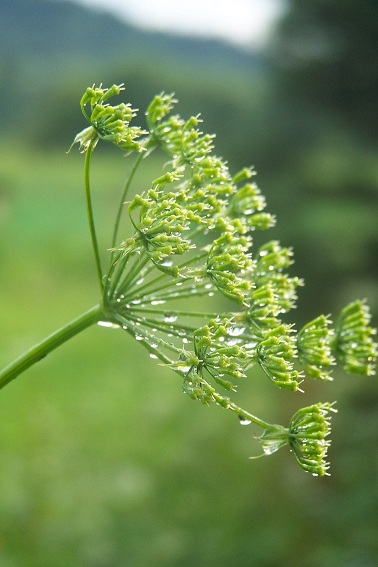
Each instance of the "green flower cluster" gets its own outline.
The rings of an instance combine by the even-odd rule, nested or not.
[[[330,412],[336,412],[334,404],[326,403],[320,403],[300,409],[296,412],[290,421],[288,429],[278,425],[273,426],[265,431],[260,438],[261,445],[265,454],[269,455],[275,452],[285,445],[289,446],[301,468],[315,476],[323,476],[328,474],[329,464],[326,460],[327,453],[330,443],[327,438],[330,434]]]
[[[373,337],[377,331],[369,326],[371,316],[367,305],[361,301],[355,301],[343,309],[341,313],[337,324],[335,338],[332,346],[338,361],[347,372],[365,375],[371,375],[375,373],[375,364],[378,352],[377,345],[374,341]]]
[[[135,195],[122,207],[129,215],[131,234],[112,250],[110,266],[104,277],[104,312],[111,323],[121,326],[147,349],[151,355],[182,376],[184,392],[206,404],[215,403],[234,412],[245,423],[253,423],[265,430],[259,438],[265,454],[270,454],[286,444],[290,447],[299,465],[305,470],[317,475],[325,475],[328,468],[326,456],[330,426],[328,414],[333,411],[333,404],[317,404],[299,410],[291,420],[289,428],[268,424],[237,405],[226,395],[216,390],[218,386],[228,394],[234,390],[238,381],[247,379],[249,368],[258,365],[277,387],[296,391],[306,377],[327,381],[337,360],[347,371],[362,374],[372,374],[377,355],[367,306],[362,302],[355,302],[343,311],[333,330],[329,317],[321,315],[298,331],[283,318],[296,306],[297,290],[304,281],[288,273],[293,261],[293,252],[275,240],[269,241],[255,252],[253,248],[253,231],[267,229],[274,225],[275,218],[265,211],[265,200],[256,184],[251,182],[254,172],[252,168],[245,168],[232,177],[225,161],[214,154],[214,136],[201,132],[199,115],[185,120],[171,112],[177,102],[172,95],[162,93],[153,100],[146,112],[147,132],[129,125],[134,112],[129,105],[109,106],[106,101],[123,87],[114,86],[109,89],[88,88],[81,101],[82,111],[92,126],[74,138],[85,152],[100,139],[114,143],[123,150],[134,151],[146,157],[159,148],[168,156],[165,172],[140,194]],[[89,117],[84,110],[88,103],[92,111]],[[134,170],[143,161],[139,157]]]
[[[94,148],[97,144],[99,139],[110,142],[127,151],[140,151],[143,149],[139,142],[135,141],[144,133],[139,127],[130,127],[130,122],[137,112],[128,104],[122,103],[113,107],[105,101],[114,96],[119,94],[123,89],[123,85],[114,85],[110,88],[92,87],[88,87],[80,102],[81,110],[85,118],[91,125],[79,133],[78,133],[74,140],[73,144],[79,143],[81,151],[86,152],[90,145]],[[86,111],[87,104],[90,108],[89,116]]]

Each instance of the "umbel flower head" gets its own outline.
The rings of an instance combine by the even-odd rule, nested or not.
[[[297,411],[292,418],[288,428],[284,428],[280,426],[272,426],[271,430],[266,430],[259,439],[265,454],[271,454],[275,452],[285,445],[289,446],[297,462],[301,468],[315,476],[323,476],[328,474],[329,464],[326,460],[327,452],[330,445],[330,440],[326,438],[330,435],[330,412],[336,412],[334,404],[326,403],[318,403],[311,406],[303,408]]]
[[[115,231],[116,236],[121,212],[127,215],[129,230],[121,242],[113,241],[109,269],[101,278],[104,318],[127,332],[156,359],[180,376],[184,393],[206,405],[216,404],[235,413],[244,425],[253,423],[265,431],[259,438],[265,454],[270,454],[288,444],[302,470],[320,476],[327,474],[326,454],[329,445],[330,413],[335,411],[330,403],[315,404],[297,411],[286,428],[263,421],[235,403],[231,398],[240,381],[251,380],[250,368],[260,368],[276,387],[296,392],[308,378],[329,380],[336,360],[348,371],[361,374],[372,374],[377,354],[368,310],[364,302],[355,302],[343,310],[334,330],[329,317],[320,315],[297,332],[294,324],[287,320],[289,312],[296,307],[297,291],[304,281],[289,273],[293,263],[293,250],[280,244],[277,240],[269,240],[255,251],[254,236],[256,231],[270,229],[276,219],[265,211],[266,201],[257,185],[251,181],[256,172],[247,166],[232,176],[226,161],[214,154],[214,136],[202,132],[200,115],[185,119],[171,112],[177,102],[172,94],[160,93],[149,105],[146,115],[146,131],[129,126],[135,112],[128,104],[108,105],[109,98],[120,93],[123,87],[114,85],[109,89],[91,87],[85,92],[79,104],[90,126],[74,138],[83,151],[93,150],[99,139],[113,143],[122,149],[140,152],[123,194]],[[136,168],[159,149],[168,159],[162,172],[139,192],[126,199]]]
[[[116,145],[121,149],[128,151],[142,151],[144,147],[136,140],[144,133],[140,127],[131,127],[130,122],[136,114],[136,110],[132,109],[131,105],[122,103],[115,106],[110,105],[107,100],[116,95],[119,95],[124,88],[123,84],[119,85],[114,84],[109,88],[98,87],[92,86],[87,88],[80,102],[81,110],[85,118],[91,125],[76,135],[73,144],[79,143],[81,151],[86,152],[90,145],[94,148],[97,144],[99,139],[110,142]],[[86,109],[89,105],[90,113],[88,114]]]
[[[366,375],[370,375],[375,374],[375,365],[378,353],[377,346],[373,338],[377,331],[369,326],[371,316],[368,308],[365,302],[361,301],[356,301],[343,309],[337,322],[335,338],[333,342],[333,348],[337,359],[346,371],[352,373]]]

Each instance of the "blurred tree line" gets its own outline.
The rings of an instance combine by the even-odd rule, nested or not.
[[[376,155],[378,111],[376,99],[378,72],[375,57],[378,50],[378,4],[373,0],[314,0],[308,1],[292,0],[265,53],[242,55],[220,44],[166,38],[137,31],[101,13],[88,14],[84,9],[66,2],[54,3],[38,0],[32,5],[24,0],[5,0],[1,48],[4,53],[0,67],[2,82],[5,87],[0,111],[3,135],[21,139],[35,148],[68,147],[74,134],[83,126],[78,101],[85,86],[94,82],[126,82],[128,99],[143,112],[153,95],[162,90],[176,92],[180,102],[179,111],[184,115],[201,112],[206,130],[217,134],[217,151],[228,158],[233,167],[255,164],[271,211],[278,214],[279,222],[275,237],[293,244],[301,274],[308,281],[302,307],[305,318],[314,303],[327,312],[356,294],[369,297],[377,312],[378,298],[376,289],[378,242],[375,209],[378,200]]]
[[[321,304],[321,296],[325,294],[334,302],[340,294],[346,297],[349,293],[366,294],[371,298],[377,312],[378,232],[376,217],[378,201],[378,164],[376,156],[378,136],[378,107],[376,94],[378,89],[378,68],[376,62],[378,47],[378,4],[372,0],[313,0],[306,2],[290,0],[288,10],[270,44],[271,61],[273,66],[275,99],[286,106],[287,126],[281,129],[281,145],[285,146],[286,132],[291,132],[287,159],[281,170],[289,175],[297,206],[295,217],[303,228],[296,245],[301,256],[311,255],[311,284],[313,293]]]

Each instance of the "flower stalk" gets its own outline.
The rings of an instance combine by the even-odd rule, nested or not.
[[[95,306],[53,333],[27,351],[22,355],[7,366],[0,372],[0,389],[16,378],[22,373],[35,364],[47,356],[51,352],[69,340],[89,327],[97,323],[103,319],[103,311],[100,305]]]

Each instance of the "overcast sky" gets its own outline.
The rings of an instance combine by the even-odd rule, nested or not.
[[[79,3],[104,9],[138,25],[149,29],[209,37],[221,38],[239,45],[257,47],[262,46],[267,35],[277,17],[283,12],[286,0],[137,0],[74,0]]]

